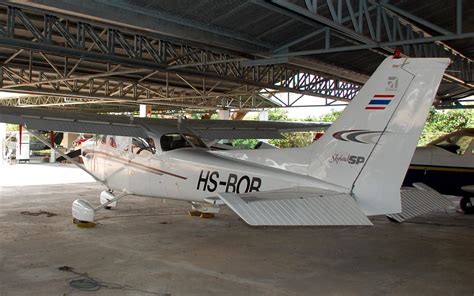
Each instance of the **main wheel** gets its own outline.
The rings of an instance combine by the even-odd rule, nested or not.
[[[460,206],[464,213],[467,214],[474,214],[474,206],[471,200],[472,199],[474,199],[474,197],[464,196],[460,201]]]

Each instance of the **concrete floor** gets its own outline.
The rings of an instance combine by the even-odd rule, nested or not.
[[[0,187],[0,295],[246,295],[474,295],[474,216],[466,216],[453,211],[433,213],[404,224],[394,224],[381,217],[374,219],[375,227],[266,228],[253,228],[246,225],[234,214],[228,210],[211,220],[187,216],[187,203],[139,197],[128,197],[121,201],[117,210],[101,212],[98,227],[90,229],[81,229],[71,223],[70,207],[73,200],[79,197],[97,203],[102,186],[92,183],[62,185]],[[67,281],[77,276],[70,272],[58,270],[60,266],[71,266],[76,272],[85,273],[108,286],[94,292],[84,292],[69,287]],[[58,214],[50,218],[45,215],[33,216],[21,212],[36,213],[40,210]]]

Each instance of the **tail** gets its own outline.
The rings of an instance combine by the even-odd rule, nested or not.
[[[399,59],[388,57],[382,63],[342,114],[320,139],[312,144],[308,170],[308,175],[349,189],[366,216],[401,212],[400,188],[444,72],[450,62],[448,58],[403,58]]]

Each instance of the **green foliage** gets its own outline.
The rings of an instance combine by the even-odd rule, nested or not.
[[[314,136],[314,132],[297,132],[293,133],[287,133],[283,134],[284,139],[277,139],[269,140],[269,143],[278,147],[281,148],[304,147],[309,145],[313,142]],[[343,111],[338,111],[332,110],[331,112],[323,115],[319,117],[309,117],[304,119],[304,121],[319,122],[334,122],[340,115]],[[280,110],[286,113],[281,112],[276,114],[272,112],[269,115],[269,119],[274,120],[287,120],[288,116],[286,110]],[[270,119],[272,118],[280,118],[278,119]]]
[[[19,125],[17,124],[7,124],[7,132],[18,131],[19,131]]]
[[[342,113],[342,111],[337,111],[333,109],[328,113],[321,115],[323,116],[317,117],[308,117],[302,120],[305,120],[303,121],[316,122],[334,122]]]
[[[269,143],[277,147],[282,148],[304,147],[307,146],[312,143],[313,138],[314,136],[312,132],[296,132],[292,133],[285,133],[282,135],[286,138],[282,139],[273,139],[269,140]]]
[[[232,140],[232,145],[235,147],[237,147],[245,149],[253,149],[257,143],[260,141],[257,139],[235,139],[237,140]]]
[[[338,117],[342,114],[342,111],[331,110],[331,112],[329,113],[327,113],[316,119],[318,120],[315,121],[324,122],[335,122]]]
[[[459,129],[464,128],[474,127],[474,110],[470,109],[448,110],[447,111],[441,110],[436,110],[432,108],[429,115],[423,131],[418,144],[422,146],[428,143],[442,135],[453,132]]]
[[[283,109],[273,109],[269,111],[268,116],[269,121],[289,121],[288,116],[288,111]]]

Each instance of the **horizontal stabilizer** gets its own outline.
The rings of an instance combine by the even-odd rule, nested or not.
[[[286,190],[257,193],[238,194],[232,193],[219,193],[218,196],[238,215],[248,224],[254,226],[319,226],[352,225],[372,225],[369,219],[360,210],[351,196],[347,194],[333,193],[330,194],[326,193],[311,192],[299,190],[291,191],[287,189]]]
[[[402,222],[409,219],[425,214],[438,209],[442,209],[447,207],[452,206],[452,202],[436,191],[422,183],[413,183],[415,188],[401,191],[402,212],[400,213],[386,215],[390,218],[398,222]]]

